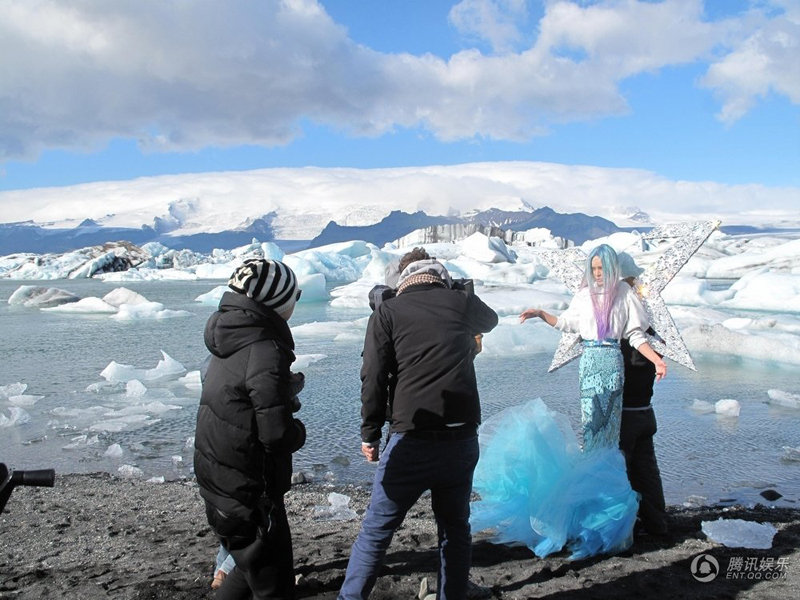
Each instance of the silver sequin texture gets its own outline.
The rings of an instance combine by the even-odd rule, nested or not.
[[[657,352],[692,370],[696,368],[661,294],[666,286],[719,225],[719,221],[695,221],[691,222],[661,225],[642,235],[643,240],[654,242],[675,239],[674,243],[634,281],[634,288],[642,301],[652,327],[661,339],[647,335],[650,344]],[[538,254],[541,261],[551,269],[551,274],[561,280],[573,294],[579,290],[587,255],[577,247],[564,250],[549,250]],[[554,371],[579,356],[582,351],[579,334],[563,333],[549,369]]]

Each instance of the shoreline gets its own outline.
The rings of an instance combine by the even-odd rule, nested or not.
[[[0,520],[0,598],[136,598],[165,599],[214,598],[210,584],[217,543],[206,522],[203,504],[193,479],[156,484],[98,473],[58,476],[54,488],[16,488]],[[632,548],[621,554],[570,562],[565,551],[540,560],[528,548],[491,545],[485,532],[474,533],[471,579],[491,589],[494,598],[515,599],[542,597],[560,599],[723,598],[800,598],[800,508],[757,506],[669,507],[670,531],[666,536],[637,536]],[[362,515],[370,496],[369,488],[341,485],[306,484],[294,486],[285,499],[292,533],[299,598],[334,599],[343,579],[350,550],[361,521],[320,520],[316,507],[329,507],[328,495],[335,491],[350,497],[350,508]],[[411,511],[390,546],[385,565],[371,599],[417,598],[423,577],[435,588],[437,535],[428,497],[423,497]],[[730,518],[772,523],[778,530],[770,550],[730,548],[711,542],[700,530],[702,521]],[[696,581],[691,572],[691,562],[702,553],[717,559],[720,574],[707,584]]]

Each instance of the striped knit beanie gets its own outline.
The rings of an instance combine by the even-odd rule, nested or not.
[[[280,261],[260,259],[248,259],[234,271],[227,285],[233,290],[255,300],[271,308],[280,314],[288,312],[296,304],[298,287],[296,276],[290,268]]]

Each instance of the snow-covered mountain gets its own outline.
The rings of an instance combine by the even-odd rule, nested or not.
[[[528,162],[504,162],[380,169],[317,168],[280,168],[249,171],[160,176],[126,181],[93,183],[60,188],[47,188],[0,192],[2,253],[20,250],[19,243],[37,241],[41,246],[26,249],[39,252],[55,249],[58,242],[73,248],[102,243],[111,239],[126,239],[136,244],[156,240],[166,245],[207,250],[211,246],[231,247],[254,235],[260,239],[312,240],[334,221],[340,227],[372,226],[396,211],[413,214],[421,211],[429,217],[467,218],[494,210],[487,224],[507,228],[509,220],[546,206],[557,212],[609,218],[619,226],[635,226],[695,218],[721,219],[725,225],[750,225],[797,226],[795,188],[769,188],[758,185],[727,185],[710,182],[671,181],[646,171]]]

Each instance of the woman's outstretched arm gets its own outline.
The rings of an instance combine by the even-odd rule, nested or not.
[[[541,309],[529,308],[519,315],[520,324],[531,318],[538,317],[554,328],[557,321],[557,317]]]

